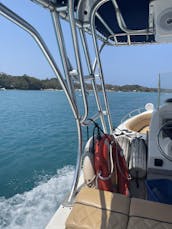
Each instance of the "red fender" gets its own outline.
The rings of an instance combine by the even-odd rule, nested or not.
[[[118,143],[114,143],[113,148],[113,153],[115,161],[117,174],[118,192],[127,196],[129,196],[129,172],[124,155],[123,154],[122,150],[119,145],[116,144]]]
[[[94,162],[95,173],[97,176],[97,183],[98,187],[100,190],[113,191],[112,183],[110,175],[110,168],[109,157],[109,153],[110,137],[109,139],[108,135],[103,135],[100,139],[96,139],[95,143],[95,147]],[[100,173],[101,177],[107,178],[109,177],[109,179],[101,179],[99,175]]]

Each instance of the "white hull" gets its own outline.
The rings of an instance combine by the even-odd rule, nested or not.
[[[70,207],[66,206],[66,207],[61,204],[57,211],[56,212],[53,216],[50,221],[46,227],[46,229],[65,229],[65,223],[72,209],[72,207]]]

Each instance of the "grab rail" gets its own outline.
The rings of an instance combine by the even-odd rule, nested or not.
[[[81,29],[79,30],[80,34],[82,43],[84,51],[85,56],[86,58],[88,69],[89,72],[92,77],[92,85],[95,97],[96,102],[102,125],[103,128],[106,133],[107,131],[107,130],[104,117],[100,101],[98,94],[98,91],[97,86],[95,80],[94,71],[94,67],[92,67],[90,56],[87,43],[84,31]]]
[[[93,41],[96,55],[97,63],[99,71],[103,94],[105,106],[107,113],[109,127],[111,134],[112,132],[112,122],[110,114],[109,106],[106,93],[105,87],[104,76],[101,62],[99,52],[98,44],[96,36],[95,21],[96,13],[97,11],[104,3],[110,1],[108,0],[103,0],[97,4],[92,10],[91,15],[91,26]]]
[[[69,0],[68,3],[68,7],[69,19],[71,30],[73,42],[74,49],[76,61],[78,73],[80,81],[82,95],[83,97],[84,108],[85,112],[82,118],[81,119],[81,123],[85,121],[88,115],[88,102],[87,100],[85,87],[83,75],[83,71],[81,61],[81,57],[80,53],[78,40],[76,28],[75,24],[74,15],[74,0]]]
[[[130,118],[137,114],[141,114],[142,112],[146,111],[145,108],[138,108],[136,109],[135,109],[130,112],[121,119],[121,123],[122,123],[129,118]]]

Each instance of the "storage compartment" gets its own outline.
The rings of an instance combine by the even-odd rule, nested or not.
[[[158,179],[154,180],[148,180],[144,183],[146,183],[147,191],[147,199],[149,200],[158,202],[168,204],[172,204],[172,180],[166,179]]]

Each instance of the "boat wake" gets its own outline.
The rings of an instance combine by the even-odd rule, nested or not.
[[[74,168],[71,166],[67,166],[63,168],[58,170],[57,169],[57,174],[50,178],[48,176],[44,176],[41,180],[36,187],[29,191],[22,194],[18,194],[8,199],[1,197],[0,200],[0,228],[17,229],[27,229],[38,228],[40,229],[45,227],[50,219],[65,196],[70,188],[74,172]]]

